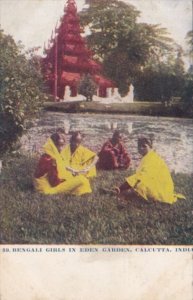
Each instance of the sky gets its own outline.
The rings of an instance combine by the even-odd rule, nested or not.
[[[67,0],[1,0],[0,5],[0,23],[6,34],[11,34],[14,38],[17,41],[21,40],[26,47],[27,48],[40,46],[43,47],[44,43],[50,38],[52,29],[54,29],[57,21],[63,15],[63,11],[66,1]],[[188,31],[192,30],[192,0],[123,0],[124,2],[132,4],[142,13],[138,21],[141,22],[145,22],[153,24],[161,24],[162,27],[166,27],[174,40],[184,48],[186,47],[185,41],[185,37]],[[76,0],[78,10],[82,9],[84,5],[84,0]]]

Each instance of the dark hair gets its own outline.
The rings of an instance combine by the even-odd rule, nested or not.
[[[55,145],[56,147],[58,144],[58,143],[60,136],[59,138],[59,134],[60,133],[56,132],[55,133],[50,136],[52,137],[50,137]]]
[[[50,137],[56,146],[58,145],[58,142],[60,138],[60,134],[65,134],[65,130],[62,128],[57,128],[55,133],[53,133]]]
[[[122,136],[121,132],[119,130],[115,130],[113,134],[113,137],[111,138],[115,138],[119,136]]]
[[[56,130],[56,134],[57,133],[65,134],[65,130],[62,128],[57,128]]]
[[[82,136],[80,131],[74,131],[74,133],[73,131],[70,139],[70,143],[76,139],[78,135],[81,135]]]
[[[148,137],[139,137],[138,140],[138,145],[143,146],[146,144],[150,146],[149,147],[153,148],[152,147],[153,143],[152,138]]]

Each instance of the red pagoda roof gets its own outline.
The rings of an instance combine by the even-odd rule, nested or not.
[[[78,23],[79,25],[79,16],[76,16],[70,13],[71,14],[65,15],[65,18],[63,20],[64,23]]]
[[[78,45],[69,43],[67,44],[65,44],[64,47],[64,52],[65,50],[68,54],[69,52],[73,54],[71,55],[82,54],[87,54],[89,57],[92,53],[91,50],[88,49],[81,44],[82,45]]]
[[[94,78],[97,84],[99,85],[107,88],[108,87],[115,87],[116,85],[114,82],[100,75],[95,75]]]
[[[100,64],[91,59],[87,60],[89,61],[89,65],[96,69],[98,70],[96,71],[101,71],[102,67]]]
[[[72,73],[63,71],[61,77],[62,82],[66,85],[68,85],[77,84],[80,80],[80,74],[78,73]]]
[[[67,5],[65,9],[63,10],[67,13],[76,13],[77,11],[77,9],[76,4],[74,0],[68,0],[67,3]]]
[[[71,32],[69,31],[74,32],[78,33],[77,32],[77,29],[79,33],[80,31],[80,27],[78,23],[75,25],[68,22],[67,24],[67,21],[63,30],[67,31],[65,32]]]
[[[78,60],[78,57],[76,56],[72,56],[64,55],[63,57],[63,61],[65,65],[70,65],[68,64],[72,65],[77,64]]]
[[[80,35],[76,35],[73,33],[67,33],[65,36],[65,41],[68,42],[73,42],[84,43],[84,37],[83,39]]]
[[[63,60],[64,66],[68,66],[69,67],[74,66],[78,68],[91,70],[95,72],[96,71],[100,71],[101,69],[101,65],[94,61],[94,60],[82,57],[72,56],[68,55],[64,55],[63,58]]]

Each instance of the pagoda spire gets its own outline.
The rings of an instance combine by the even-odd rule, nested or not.
[[[76,11],[77,13],[77,6],[75,1],[73,0],[67,0],[66,4],[64,8],[64,12],[66,13],[70,11]]]
[[[87,46],[85,38],[81,37],[82,30],[81,28],[75,0],[67,0],[64,10],[64,14],[61,18],[59,27],[56,27],[54,32],[55,36],[53,36],[53,30],[51,37],[52,45],[51,43],[47,50],[47,55],[44,61],[44,72],[46,76],[51,93],[55,95],[55,99],[59,98],[63,99],[66,87],[70,90],[70,96],[77,96],[79,83],[82,76],[86,74],[90,74],[98,85],[99,91],[101,90],[101,95],[105,96],[107,87],[114,87],[113,83],[109,80],[100,75],[102,68],[101,64],[93,60],[91,50]]]

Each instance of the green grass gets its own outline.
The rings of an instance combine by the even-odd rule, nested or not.
[[[41,195],[34,191],[32,184],[32,177],[36,163],[36,158],[30,157],[18,156],[4,159],[4,167],[0,179],[0,218],[1,226],[0,235],[1,243],[35,244],[142,244],[188,245],[193,244],[193,194],[192,188],[193,176],[180,174],[173,175],[177,192],[185,193],[187,200],[180,200],[172,205],[160,203],[150,203],[131,200],[126,209],[118,210],[115,197],[102,193],[101,188],[108,188],[123,182],[125,176],[129,175],[130,171],[98,172],[98,177],[93,180],[92,184],[93,190],[92,194],[79,197],[62,195],[48,196]]]

